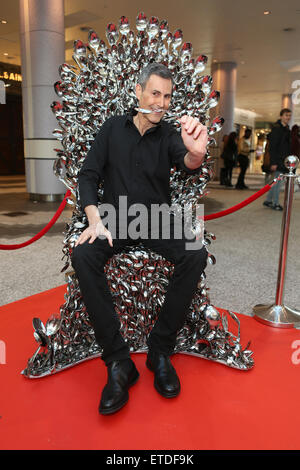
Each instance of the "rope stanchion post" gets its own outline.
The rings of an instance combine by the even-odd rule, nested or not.
[[[283,305],[283,296],[287,255],[289,232],[294,190],[295,179],[298,176],[293,172],[299,166],[299,159],[295,156],[290,156],[285,159],[285,165],[288,169],[289,173],[283,176],[286,180],[285,189],[285,195],[283,216],[282,220],[280,252],[279,261],[277,283],[275,303],[270,305],[258,304],[253,309],[254,317],[256,320],[273,327],[282,328],[300,328],[300,311],[294,310]]]

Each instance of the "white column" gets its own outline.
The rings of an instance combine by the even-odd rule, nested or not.
[[[19,0],[20,8],[20,21],[23,113],[25,163],[26,181],[27,189],[30,199],[49,201],[62,199],[62,195],[66,193],[66,188],[53,173],[53,164],[57,155],[53,149],[61,146],[58,141],[53,137],[52,132],[58,125],[55,117],[50,108],[51,103],[57,99],[53,85],[59,79],[58,68],[65,60],[64,13],[64,0]]]
[[[212,63],[211,69],[211,73],[213,81],[213,89],[220,91],[220,100],[218,106],[212,110],[215,115],[219,115],[224,118],[225,121],[222,130],[216,134],[216,139],[218,147],[214,156],[216,157],[215,172],[216,179],[218,179],[220,170],[222,163],[219,158],[222,150],[222,140],[224,135],[229,134],[234,131],[234,112],[235,104],[236,86],[237,64],[234,62],[220,62],[216,63]]]

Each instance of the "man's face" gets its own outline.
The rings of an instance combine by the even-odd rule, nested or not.
[[[139,84],[136,87],[136,95],[139,101],[139,107],[145,109],[154,111],[150,114],[143,114],[144,118],[153,124],[157,124],[162,118],[165,113],[168,109],[170,104],[172,93],[172,81],[153,74],[150,77],[147,82],[144,91]],[[155,112],[156,109],[160,112]]]
[[[289,121],[290,123],[291,117],[291,113],[289,112],[285,113],[283,113],[282,117],[281,115],[281,120],[283,125],[288,125]]]

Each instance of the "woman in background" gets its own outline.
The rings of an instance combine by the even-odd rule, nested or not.
[[[220,170],[220,185],[225,185],[226,183],[226,170],[223,161],[223,166]],[[223,145],[222,152],[220,156],[223,160],[223,154],[225,146],[229,136],[226,134],[224,134],[222,139]]]
[[[294,155],[300,158],[300,130],[299,126],[295,124],[292,128],[291,131],[291,155]]]
[[[225,143],[223,151],[221,157],[223,157],[225,170],[224,175],[224,185],[229,187],[233,186],[231,182],[232,176],[232,171],[236,163],[237,153],[237,136],[236,132],[231,132],[228,137]]]
[[[245,184],[244,180],[247,169],[249,165],[249,155],[253,150],[250,149],[250,141],[251,133],[252,133],[251,129],[246,129],[245,132],[244,136],[239,140],[238,147],[238,161],[240,168],[240,172],[236,186],[235,185],[236,189],[248,189],[248,188]]]

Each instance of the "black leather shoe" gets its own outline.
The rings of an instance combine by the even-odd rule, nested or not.
[[[99,413],[105,415],[114,413],[121,409],[129,400],[129,396],[128,391],[129,387],[135,384],[139,378],[139,374],[134,363],[131,359],[119,361],[117,360],[112,362],[107,366],[108,380],[102,392],[99,408]]]
[[[157,391],[163,396],[167,398],[175,397],[179,394],[180,390],[180,382],[176,372],[170,360],[169,356],[159,353],[155,353],[149,352],[147,356],[146,365],[148,369],[154,372],[154,386]]]

